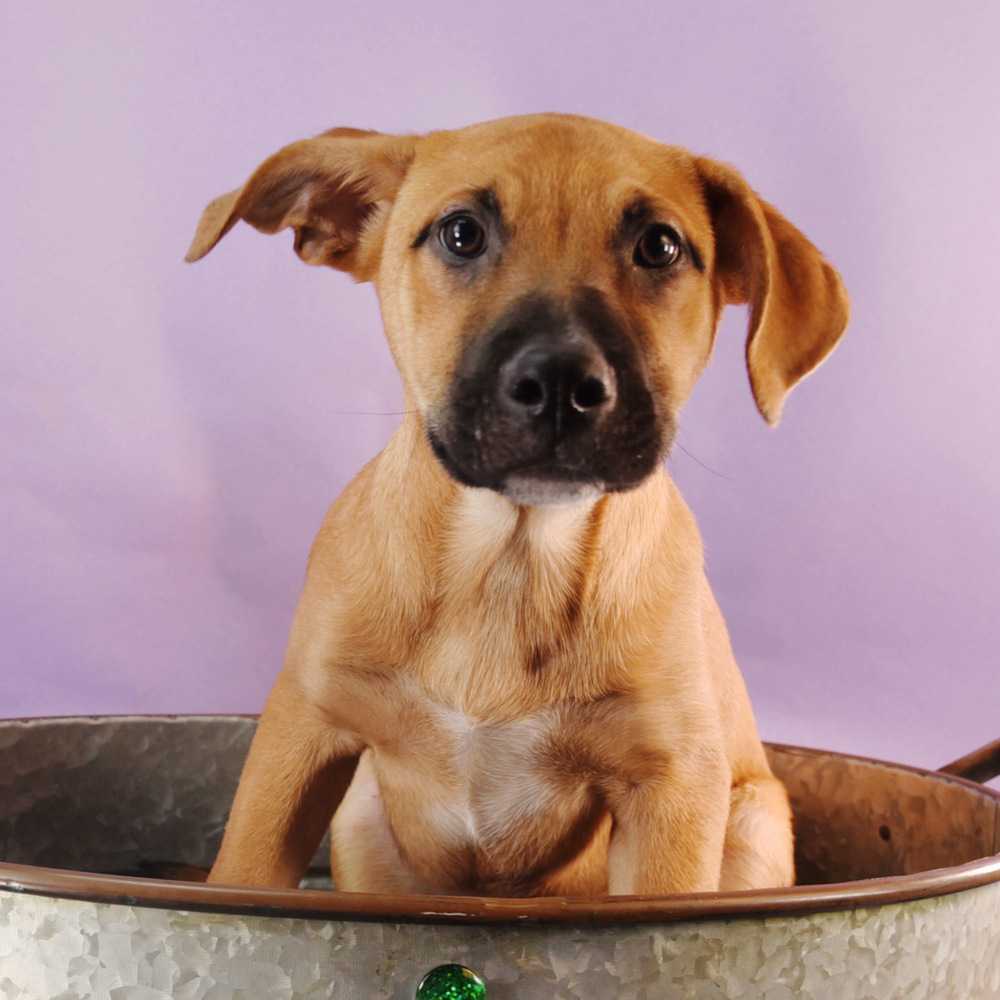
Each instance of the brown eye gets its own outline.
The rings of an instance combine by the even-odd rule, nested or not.
[[[456,256],[468,259],[479,256],[486,249],[486,233],[480,222],[469,214],[456,214],[445,220],[440,231],[440,240],[445,249]]]
[[[662,269],[673,265],[681,257],[681,239],[673,228],[664,224],[653,224],[645,230],[636,245],[633,256],[634,264],[647,269]]]

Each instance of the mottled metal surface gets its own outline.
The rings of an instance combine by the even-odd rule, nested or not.
[[[92,998],[99,1000],[277,1000],[281,998],[329,998],[333,1000],[411,1000],[423,973],[443,962],[461,962],[486,981],[489,1000],[793,1000],[994,1000],[1000,993],[1000,889],[996,884],[958,894],[877,908],[795,916],[604,928],[444,926],[209,915],[0,893],[0,995],[4,1000]]]
[[[797,870],[799,882],[839,882],[909,874],[958,865],[1000,852],[997,800],[977,786],[888,764],[797,748],[771,748],[772,765],[787,787],[796,816]]]
[[[108,872],[138,870],[141,862],[168,859],[209,866],[220,843],[225,820],[255,725],[255,719],[230,717],[118,718],[48,719],[0,722],[0,857],[5,861],[49,867]]]
[[[304,892],[288,907],[260,894],[254,905],[235,913],[186,887],[171,882],[174,903],[127,905],[138,881],[95,880],[96,890],[56,892],[40,867],[0,870],[0,999],[267,1000],[286,997],[349,1000],[410,1000],[424,972],[444,962],[461,962],[485,978],[490,1000],[709,998],[847,1000],[971,1000],[1000,998],[1000,880],[991,861],[976,888],[880,905],[881,881],[846,886],[834,911],[790,899],[813,912],[743,912],[728,916],[710,899],[692,919],[652,904],[632,912],[629,923],[503,922],[489,924],[462,917],[446,923],[440,906],[431,920],[411,910],[408,921],[347,918],[342,911],[296,915],[311,907],[303,899],[333,899],[341,894]],[[214,855],[255,720],[229,717],[0,721],[0,868],[6,863],[101,872],[134,872],[152,860],[207,865]],[[897,767],[796,748],[773,748],[772,761],[789,788],[795,806],[800,872],[816,883],[901,875],[963,864],[998,852],[998,797],[978,786]]]

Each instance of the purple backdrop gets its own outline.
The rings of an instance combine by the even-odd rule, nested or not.
[[[540,109],[596,115],[734,163],[827,253],[845,277],[855,308],[847,338],[826,366],[795,392],[776,433],[757,417],[742,368],[743,314],[735,310],[723,326],[714,363],[693,397],[671,467],[703,527],[710,571],[767,738],[936,766],[1000,735],[998,639],[1000,308],[996,291],[1000,224],[1000,5],[928,3],[591,3],[513,0],[497,7],[445,0],[354,5],[306,2],[68,4],[43,1],[0,9],[0,715],[258,710],[277,671],[311,539],[329,502],[392,432],[401,400],[370,287],[296,261],[288,235],[267,239],[242,226],[199,266],[181,263],[201,209],[282,144],[339,125],[418,131]]]

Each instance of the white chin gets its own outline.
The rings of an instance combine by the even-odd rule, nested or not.
[[[525,506],[567,506],[579,503],[595,501],[606,492],[602,484],[582,481],[554,481],[516,473],[508,476],[504,483],[502,494],[514,503]]]

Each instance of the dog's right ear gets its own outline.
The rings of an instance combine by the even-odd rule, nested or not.
[[[415,136],[395,136],[344,128],[288,145],[263,163],[242,188],[214,200],[206,207],[185,260],[193,262],[206,255],[241,218],[264,233],[275,233],[289,226],[295,230],[295,250],[306,263],[327,265],[350,272],[357,280],[370,280],[376,262],[372,253],[379,227],[411,164],[419,139]]]

